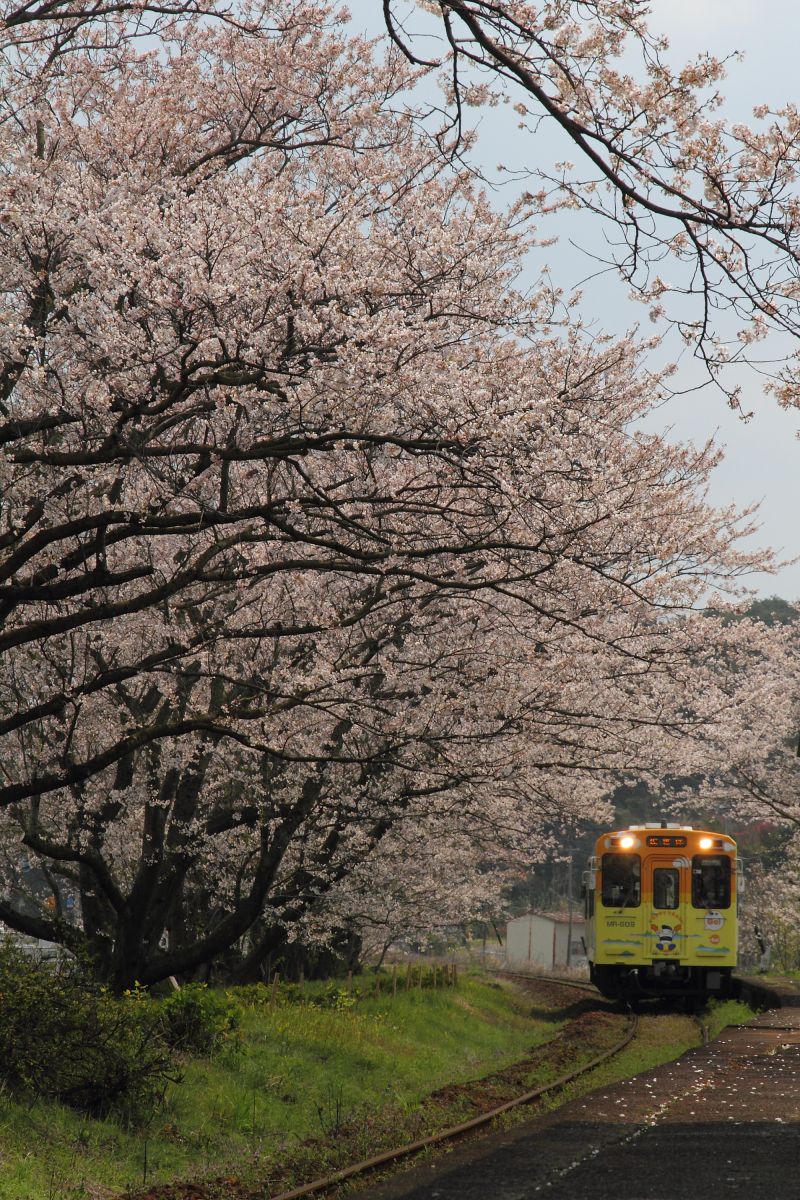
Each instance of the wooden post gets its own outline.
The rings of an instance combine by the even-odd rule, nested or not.
[[[352,970],[348,970],[346,988],[348,997],[352,996],[352,991],[353,975]]]
[[[405,982],[405,987],[406,991],[410,990],[412,981],[412,966],[410,962],[407,964]]]
[[[393,1000],[396,996],[397,992],[397,964],[393,962],[392,971],[392,994]]]
[[[278,989],[280,980],[280,976],[278,972],[276,972],[273,977],[272,982],[271,1002],[274,1006],[276,1002]]]
[[[299,975],[299,987],[300,997],[303,1001],[305,997],[305,984],[304,971],[301,967]]]
[[[380,981],[380,976],[376,972],[375,981],[375,996],[377,999],[380,995],[381,990]]]

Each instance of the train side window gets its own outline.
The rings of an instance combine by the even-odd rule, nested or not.
[[[638,855],[610,853],[602,856],[602,888],[601,897],[603,906],[618,908],[639,906],[641,893],[641,863]]]
[[[655,909],[676,909],[679,905],[679,873],[677,869],[667,868],[654,868],[653,873],[653,904]]]
[[[692,860],[692,905],[696,908],[722,909],[730,907],[731,897],[731,866],[730,859],[725,857],[694,856]]]

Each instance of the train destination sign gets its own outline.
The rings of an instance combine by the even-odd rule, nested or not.
[[[662,835],[648,835],[646,839],[647,847],[676,848],[683,848],[687,846],[687,838],[682,835]]]

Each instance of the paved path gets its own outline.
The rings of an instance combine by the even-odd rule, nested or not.
[[[749,1025],[729,1029],[707,1047],[688,1052],[677,1061],[571,1103],[549,1115],[460,1146],[359,1192],[359,1200],[687,1200],[744,1197],[748,1200],[800,1200],[800,1008],[787,1006],[765,1013]],[[786,990],[783,1004],[800,1006],[800,995]]]

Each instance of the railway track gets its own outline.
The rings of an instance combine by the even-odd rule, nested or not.
[[[628,1008],[626,1027],[622,1036],[614,1044],[585,1063],[568,1071],[550,1082],[526,1091],[470,1119],[436,1133],[381,1153],[306,1184],[275,1195],[270,1200],[300,1200],[327,1192],[344,1182],[415,1155],[427,1149],[446,1145],[488,1125],[510,1111],[532,1103],[563,1088],[592,1071],[628,1046],[637,1032],[638,1015]],[[522,973],[498,971],[493,974],[531,984],[555,985],[598,996],[596,989],[591,984],[557,977],[526,975]],[[560,1031],[555,1037],[536,1048],[542,1055],[542,1060],[564,1037],[565,1031]]]
[[[370,1200],[463,1200],[519,1200],[519,1196],[545,1196],[552,1200],[617,1200],[622,1195],[664,1200],[701,1195],[727,1200],[767,1200],[798,1196],[796,1143],[800,1129],[800,989],[792,988],[781,1007],[727,1028],[711,1046],[696,1046],[677,1058],[568,1101],[563,1108],[476,1145],[460,1147],[437,1163],[425,1163],[367,1190]],[[639,1027],[646,1046],[649,1015],[644,1015]],[[666,1008],[651,1014],[656,1019],[678,1016]]]
[[[587,981],[570,979],[564,976],[518,972],[498,968],[489,970],[487,974],[494,975],[505,978],[529,982],[535,982],[539,981],[558,985],[589,993],[595,996],[600,996],[595,986]]]

